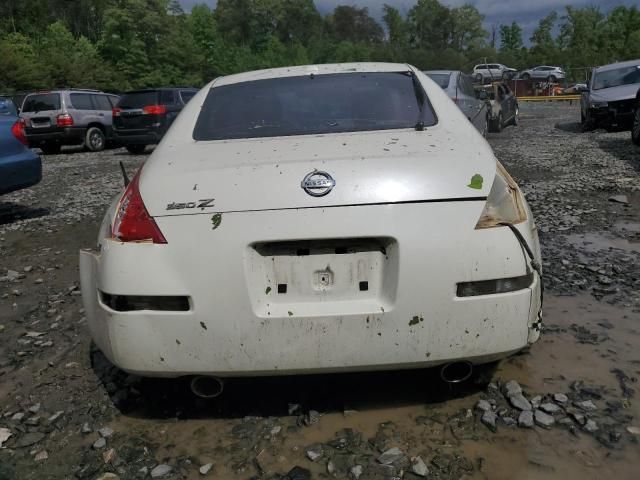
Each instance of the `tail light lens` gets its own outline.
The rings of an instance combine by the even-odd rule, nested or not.
[[[62,127],[73,126],[74,122],[72,116],[68,114],[60,114],[62,115],[58,115],[56,119],[56,123],[58,127]]]
[[[25,130],[25,119],[20,119],[13,124],[11,128],[12,133],[16,139],[26,146],[28,146],[28,141],[26,137]]]
[[[139,170],[127,187],[117,207],[115,216],[112,227],[112,237],[122,242],[150,242],[156,244],[166,244],[167,242],[154,220],[149,214],[143,202],[139,189],[139,181],[141,169]]]
[[[164,105],[149,105],[143,107],[143,113],[146,114],[151,114],[156,115],[165,114],[166,112],[166,106]]]
[[[524,200],[521,192],[515,182],[500,163],[498,161],[496,176],[485,205],[485,207],[475,228],[478,229],[498,227],[503,223],[517,224],[527,220],[527,215]]]
[[[112,109],[112,116],[117,117],[115,116],[120,116],[122,109],[117,107]]]

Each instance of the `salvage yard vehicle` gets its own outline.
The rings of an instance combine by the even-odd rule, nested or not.
[[[628,130],[632,128],[637,91],[640,87],[640,59],[606,65],[594,69],[590,79],[588,91],[583,93],[581,99],[581,121],[583,130],[588,131],[599,127],[609,130]]]
[[[92,338],[109,360],[123,370],[146,376],[195,376],[190,384],[197,395],[213,397],[221,393],[224,377],[417,368],[440,365],[443,378],[453,381],[469,376],[473,365],[499,360],[537,341],[540,333],[541,287],[539,246],[535,221],[520,189],[496,159],[488,143],[438,85],[414,67],[405,64],[355,63],[278,68],[219,77],[204,87],[184,109],[162,141],[106,213],[98,235],[97,249],[80,251],[80,273],[83,301]]]
[[[426,74],[441,87],[467,117],[472,124],[485,136],[488,129],[488,110],[486,101],[478,97],[470,78],[461,71],[445,70],[435,70],[423,72]]]
[[[493,63],[489,64],[483,64],[475,65],[472,74],[474,81],[481,82],[514,78],[517,74],[517,70],[506,66],[502,64]]]
[[[520,72],[518,76],[520,79],[527,80],[531,79],[536,80],[545,80],[549,82],[554,83],[565,78],[567,76],[561,67],[553,66],[537,66]]]
[[[32,93],[26,96],[23,102],[20,115],[25,121],[26,133],[30,146],[39,148],[46,154],[54,154],[59,153],[62,146],[69,145],[83,145],[89,151],[102,151],[111,139],[112,121],[111,112],[119,97],[114,95],[95,90],[79,89],[72,89]]]
[[[489,114],[490,118],[489,123],[489,131],[500,133],[505,126],[510,125],[518,125],[519,108],[517,99],[513,93],[509,88],[507,84],[496,82],[489,86],[482,87],[482,90],[486,91],[490,105]]]
[[[24,130],[24,123],[17,115],[17,109],[10,98],[3,96],[0,100],[0,195],[32,186],[40,182],[42,175],[42,170],[40,157],[28,148],[28,144]]]
[[[179,113],[198,90],[194,88],[180,88],[171,87],[167,88],[137,90],[125,93],[113,110],[114,126],[114,136],[120,145],[124,146],[130,153],[138,154],[143,152],[148,144],[156,144],[160,141]]]

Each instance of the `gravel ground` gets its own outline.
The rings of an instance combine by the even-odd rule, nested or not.
[[[517,356],[480,370],[474,382],[455,389],[442,385],[433,371],[394,372],[230,381],[225,395],[215,403],[193,399],[181,380],[147,380],[128,375],[109,364],[91,345],[78,290],[77,250],[93,246],[103,211],[123,185],[117,162],[123,161],[131,173],[146,157],[115,150],[95,154],[77,151],[44,157],[44,180],[37,187],[0,198],[0,458],[0,479],[126,479],[265,478],[297,480],[311,478],[410,479],[507,478],[637,478],[640,432],[640,408],[636,399],[636,378],[640,373],[640,151],[630,143],[630,133],[580,132],[576,105],[522,105],[521,124],[489,137],[496,154],[524,189],[540,227],[546,288],[545,329],[541,341]]]

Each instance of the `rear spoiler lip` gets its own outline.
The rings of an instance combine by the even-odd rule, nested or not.
[[[349,207],[379,206],[390,205],[420,204],[427,203],[442,203],[465,202],[486,202],[487,196],[477,196],[475,197],[447,198],[443,198],[423,200],[412,200],[393,202],[358,203],[354,204],[324,205],[296,207],[258,209],[234,210],[211,210],[204,212],[203,211],[174,213],[161,215],[153,215],[152,218],[157,218],[192,215],[210,215],[211,213],[228,214],[265,212],[282,211],[338,208]]]

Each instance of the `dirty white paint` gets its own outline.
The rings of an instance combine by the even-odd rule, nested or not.
[[[191,131],[208,86],[192,100],[142,170],[141,195],[168,243],[164,245],[117,242],[106,238],[108,229],[102,227],[99,252],[81,252],[80,265],[83,298],[93,339],[110,360],[123,369],[145,375],[175,376],[196,373],[230,376],[423,367],[463,359],[481,363],[506,356],[536,340],[539,333],[531,328],[537,321],[539,290],[538,280],[530,288],[506,294],[456,298],[456,283],[521,276],[527,273],[527,257],[508,227],[475,229],[497,168],[490,148],[438,86],[420,76],[440,121],[438,126],[419,132],[407,130],[228,142],[193,142]],[[115,312],[100,302],[98,290],[115,295],[188,295],[192,309],[185,312],[151,311]],[[337,180],[336,188],[327,197],[313,198],[300,189],[301,178],[315,168],[327,171]],[[216,199],[215,211],[187,214],[163,209],[168,203],[198,201],[190,195]],[[539,247],[529,209],[529,219],[516,226],[539,258]],[[212,229],[212,214],[222,212],[222,221]],[[482,185],[469,186],[474,175],[483,176]],[[398,69],[398,65],[369,65],[365,68]],[[106,218],[113,218],[113,206]]]

